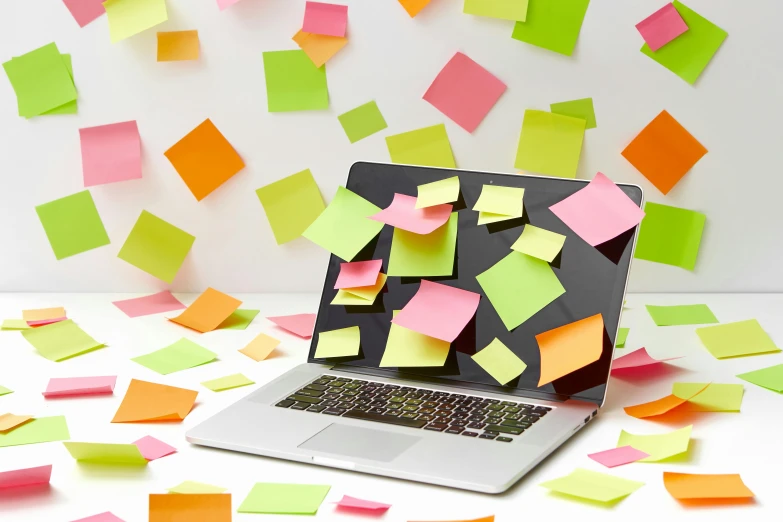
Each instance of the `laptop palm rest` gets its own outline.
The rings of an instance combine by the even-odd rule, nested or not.
[[[391,462],[415,444],[420,441],[421,437],[405,435],[383,431],[339,424],[332,424],[297,447],[301,449],[322,453],[326,453],[359,459]]]

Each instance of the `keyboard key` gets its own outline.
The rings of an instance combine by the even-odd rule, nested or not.
[[[467,431],[463,431],[461,435],[471,437],[477,437],[479,434],[477,432]]]
[[[306,411],[312,412],[316,412],[317,413],[322,411],[327,408],[325,407],[327,406],[319,405],[311,405]]]
[[[525,422],[521,422],[507,419],[500,423],[501,426],[506,426],[524,429],[530,428],[531,424]]]
[[[365,405],[357,405],[352,408],[361,411],[367,411],[371,408],[369,406]]]
[[[325,385],[329,383],[331,379],[327,379],[323,377],[313,382],[314,385]]]
[[[474,429],[483,429],[486,425],[485,423],[479,422],[472,422],[466,426],[469,428]]]
[[[418,417],[418,414],[416,413],[404,413],[400,415],[400,417],[414,419]]]
[[[419,409],[419,412],[425,414],[432,414],[436,411],[435,410],[434,408],[429,408],[423,407]]]
[[[348,401],[342,401],[338,403],[337,407],[348,409],[352,408],[354,405],[352,402]]]
[[[425,401],[423,401],[420,399],[408,399],[406,402],[406,404],[412,405],[416,405],[416,406],[420,405]]]
[[[512,438],[504,437],[498,437],[494,440],[502,442],[512,442],[513,440]]]
[[[516,403],[508,401],[504,401],[500,403],[500,404],[504,406],[515,406],[516,404]]]
[[[485,432],[480,435],[479,434],[479,438],[484,439],[489,439],[491,440],[496,438],[498,434],[494,434]]]
[[[502,405],[494,403],[491,403],[488,407],[487,405],[487,409],[491,411],[500,411],[504,409],[504,408]]]
[[[396,403],[390,403],[387,407],[387,409],[392,410],[399,410],[403,408],[402,404]]]
[[[344,377],[340,377],[340,378],[335,379],[340,382],[352,382],[352,379]]]
[[[333,388],[340,388],[344,386],[345,385],[345,381],[341,381],[337,380],[339,381],[333,381],[329,383],[329,386]]]
[[[287,399],[300,402],[304,402],[310,404],[319,404],[323,400],[320,398],[312,397],[296,394],[294,394]]]
[[[359,388],[360,388],[361,385],[357,383],[353,382],[354,383],[349,383],[345,384],[344,388],[350,390],[355,390]]]
[[[452,426],[445,430],[445,433],[456,434],[460,434],[463,430],[464,432],[464,427],[454,426]]]
[[[403,407],[402,410],[406,412],[414,412],[418,410],[418,406],[412,405],[407,405]]]
[[[426,414],[421,414],[416,418],[422,420],[423,420],[428,422],[433,420],[435,417],[434,415]]]
[[[462,427],[467,426],[467,421],[456,419],[458,420],[452,420],[450,423],[451,426],[455,426]]]
[[[291,406],[296,402],[294,401],[286,399],[279,402],[274,406],[278,407],[287,408]]]
[[[324,380],[331,381],[336,379],[336,377],[334,376],[328,375],[324,375],[319,379]]]
[[[520,408],[515,406],[508,406],[503,410],[504,412],[513,414],[519,412],[520,410]]]
[[[391,424],[416,428],[423,428],[427,423],[426,421],[418,419],[412,419],[394,416],[358,411],[354,409],[345,413],[344,417],[365,420],[373,421]]]
[[[342,393],[342,397],[355,397],[359,396],[359,392],[357,391],[351,390],[347,390]]]
[[[488,417],[496,419],[503,418],[503,413],[499,411],[491,411],[488,413]]]
[[[314,390],[305,388],[298,391],[297,394],[300,395],[308,396],[313,397],[320,397],[324,395],[323,391]]]
[[[330,407],[335,405],[338,404],[338,401],[334,400],[324,400],[319,404],[321,404],[325,406]]]
[[[523,417],[521,414],[515,413],[511,413],[513,414],[507,414],[505,418],[509,420],[518,420],[522,418]]]
[[[339,399],[341,395],[338,393],[328,393],[323,396],[324,399],[331,400]]]
[[[314,390],[320,391],[324,391],[328,390],[329,387],[325,385],[317,383],[311,383],[304,388]]]
[[[297,402],[291,406],[291,409],[296,410],[306,410],[309,406],[310,408],[311,404],[304,402]]]
[[[468,421],[473,422],[482,422],[487,418],[483,415],[472,415],[467,418]]]
[[[524,428],[520,428],[507,426],[497,425],[489,425],[485,428],[489,431],[497,432],[506,434],[517,435],[521,434],[524,430]]]
[[[378,414],[384,414],[386,411],[386,409],[381,407],[374,407],[369,410],[369,413]]]
[[[428,425],[424,428],[425,430],[436,431],[443,431],[448,428],[448,425],[444,423],[434,422]]]
[[[396,396],[392,396],[389,401],[393,403],[404,403],[405,401],[406,400],[402,397]]]

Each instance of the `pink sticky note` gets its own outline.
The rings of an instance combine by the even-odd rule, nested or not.
[[[63,2],[80,27],[84,27],[85,26],[106,12],[102,3],[106,0],[63,0]]]
[[[549,208],[559,218],[587,243],[594,246],[604,243],[637,226],[645,215],[644,211],[633,202],[617,185],[599,171],[589,185]]]
[[[682,34],[688,30],[687,25],[673,4],[669,3],[635,26],[653,52],[655,51]]]
[[[337,507],[342,509],[359,510],[369,510],[378,513],[387,511],[392,506],[389,504],[385,504],[356,498],[350,496],[344,495],[341,500],[336,503]]]
[[[428,234],[442,226],[449,220],[452,209],[452,204],[442,204],[419,209],[415,208],[417,198],[411,196],[395,193],[392,203],[388,207],[368,218],[417,234]]]
[[[132,443],[138,447],[142,455],[146,460],[150,461],[158,459],[176,452],[177,449],[151,436],[146,436]]]
[[[10,471],[0,472],[0,489],[33,485],[46,484],[50,482],[52,469],[52,465],[35,467]]]
[[[347,5],[341,5],[308,1],[306,4],[302,31],[310,33],[340,37],[344,37],[346,32],[348,7]]]
[[[71,522],[124,522],[123,520],[109,512],[105,512],[77,520]]]
[[[467,56],[457,52],[441,71],[424,94],[423,98],[448,117],[467,131],[472,133],[491,109],[506,89],[506,85],[488,71]]]
[[[235,4],[241,0],[217,0],[217,2],[218,6],[221,11]]]
[[[278,326],[298,336],[309,340],[312,336],[316,318],[316,314],[295,314],[297,315],[270,317],[266,318]]]
[[[658,360],[651,357],[646,350],[647,349],[643,347],[628,354],[613,360],[611,371],[612,373],[623,370],[637,368],[654,365],[681,358],[682,357],[675,357]]]
[[[334,287],[335,289],[348,288],[356,288],[375,285],[380,271],[382,267],[382,259],[375,260],[341,263],[341,267],[340,272]]]
[[[141,157],[141,142],[136,120],[80,129],[83,176],[85,187],[134,179],[142,178]]]
[[[44,319],[33,321],[27,321],[28,326],[42,326],[58,322],[65,321],[68,317],[61,317],[57,318]]]
[[[113,394],[117,376],[99,376],[97,377],[52,378],[51,378],[43,395],[47,398],[71,396],[108,394]]]
[[[143,297],[117,301],[112,303],[131,318],[155,314],[187,308],[179,301],[172,295],[170,291],[166,290],[161,292]]]
[[[601,464],[610,468],[638,461],[650,455],[631,446],[623,446],[592,454],[588,454],[588,457]]]
[[[480,294],[438,283],[422,280],[418,291],[402,310],[392,319],[393,323],[428,336],[452,343],[475,314],[480,300]]]

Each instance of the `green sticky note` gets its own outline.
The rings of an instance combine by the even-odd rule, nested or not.
[[[146,211],[143,211],[118,254],[119,258],[156,277],[168,283],[172,282],[193,244],[195,237]]]
[[[103,246],[108,245],[110,241],[89,190],[84,191],[40,205],[35,208],[40,221],[55,255],[58,260]]]
[[[386,282],[387,274],[379,273],[376,283],[373,286],[354,288],[339,289],[336,295],[330,304],[335,305],[347,305],[370,306],[374,304],[378,295],[382,290]]]
[[[539,485],[555,492],[598,502],[609,503],[624,498],[642,487],[644,483],[607,474],[578,468],[568,475],[563,477],[545,482]]]
[[[237,309],[215,329],[222,329],[245,330],[250,324],[260,311],[259,310],[243,309]]]
[[[635,435],[622,430],[616,447],[621,447],[629,445],[636,449],[646,453],[650,456],[640,460],[639,462],[654,462],[666,459],[687,452],[689,444],[692,426],[690,425],[683,428],[668,433],[648,435]]]
[[[255,190],[257,195],[264,209],[278,245],[286,243],[301,236],[302,234],[325,209],[325,205],[317,184],[309,169],[307,169]]]
[[[450,348],[449,342],[434,338],[400,326],[391,322],[385,349],[379,367],[441,367],[445,364]],[[397,315],[398,310],[393,310],[393,317]]]
[[[360,348],[360,330],[358,326],[353,326],[345,328],[318,333],[318,342],[314,356],[316,358],[326,358],[355,356],[359,354]]]
[[[240,513],[275,514],[304,515],[315,515],[330,489],[329,485],[256,483],[238,509]]]
[[[387,276],[408,277],[419,277],[452,276],[454,268],[459,216],[457,212],[453,212],[446,224],[429,234],[417,234],[394,227],[387,272]]]
[[[53,115],[74,114],[78,114],[78,100],[74,98],[74,100],[42,113],[42,115]],[[72,59],[70,54],[61,54],[61,58],[62,58],[70,76],[72,83],[74,77],[72,63]]]
[[[264,52],[263,58],[267,95],[268,112],[281,112],[328,109],[329,99],[325,65],[317,68],[304,51],[300,50]]]
[[[499,339],[495,338],[489,345],[472,356],[473,360],[503,386],[523,373],[527,366],[522,360],[518,357],[503,343]]]
[[[350,261],[383,229],[383,223],[366,218],[382,210],[381,209],[355,193],[345,188],[340,186],[333,200],[311,225],[304,231],[302,235],[345,261]]]
[[[41,417],[33,419],[6,433],[0,433],[0,447],[6,447],[49,442],[56,441],[68,440],[70,437],[66,420],[64,416],[54,416],[52,417]]]
[[[98,342],[81,329],[76,323],[69,319],[32,329],[22,331],[23,336],[44,358],[57,362],[98,349],[106,346]]]
[[[707,216],[699,212],[650,202],[647,202],[644,209],[646,214],[641,223],[634,256],[636,258],[681,267],[692,271],[695,267],[702,235]]]
[[[13,390],[3,386],[0,386],[0,396],[6,395],[14,392],[13,391]]]
[[[183,338],[170,345],[150,353],[130,359],[160,374],[164,375],[206,364],[213,361],[217,358],[217,354],[187,339]]]
[[[459,198],[460,184],[458,175],[453,177],[417,186],[418,193],[415,208],[425,208],[441,204],[456,202]]]
[[[678,1],[674,0],[673,5],[689,29],[656,51],[652,51],[647,44],[642,45],[641,52],[676,74],[688,83],[693,85],[711,60],[727,36],[727,32]]]
[[[242,374],[238,373],[232,375],[203,382],[200,384],[211,390],[217,392],[255,384],[254,382]]]
[[[4,330],[27,330],[31,328],[24,319],[7,319],[3,321],[1,329]]]
[[[77,99],[77,95],[72,78],[60,53],[54,42],[3,63],[3,67],[17,97],[17,102],[20,115],[28,118],[40,115]]]
[[[350,142],[354,143],[375,133],[387,128],[387,124],[375,101],[371,101],[353,109],[339,116],[338,119]]]
[[[569,56],[573,53],[590,0],[529,0],[526,19],[524,22],[517,22],[513,28],[512,38],[546,49]]]
[[[166,21],[168,17],[165,0],[106,0],[103,5],[107,14],[111,42],[115,43]]]
[[[519,238],[512,244],[511,249],[522,253],[548,262],[552,262],[562,250],[566,236],[527,224]]]
[[[711,354],[718,359],[751,355],[773,353],[781,351],[763,329],[756,319],[747,320],[708,327],[697,328],[696,332],[704,345]]]
[[[558,114],[575,118],[585,119],[586,123],[586,129],[596,128],[597,125],[592,98],[584,98],[575,100],[550,104],[550,109],[552,113]]]
[[[615,346],[617,348],[624,348],[630,328],[624,328],[620,327],[618,331]]]
[[[485,294],[509,331],[520,325],[565,292],[565,290],[548,263],[539,259],[517,252],[512,251],[511,253],[487,270],[476,277]]]
[[[585,120],[538,110],[526,110],[518,145],[515,163],[516,168],[531,172],[552,176],[567,178],[575,178],[580,157],[586,122]]]
[[[710,309],[706,304],[695,304],[693,305],[659,306],[651,305],[645,305],[648,312],[657,326],[669,326],[720,323]]]
[[[63,442],[66,448],[73,458],[79,462],[98,464],[127,465],[147,465],[148,461],[144,458],[139,449],[135,444],[119,444],[99,443],[77,442]]]
[[[779,393],[783,393],[783,364],[779,364],[773,366],[745,373],[737,375],[737,377],[746,381]]]
[[[444,123],[386,137],[386,142],[392,163],[450,168],[456,168],[456,165]]]
[[[672,394],[682,399],[689,399],[686,403],[678,407],[683,411],[710,412],[740,412],[744,391],[743,385],[739,384],[704,383],[685,383],[677,382],[673,384]]]
[[[495,18],[516,21],[525,21],[528,8],[528,0],[464,0],[463,13],[468,14]]]
[[[220,487],[194,481],[184,481],[176,486],[167,490],[170,494],[217,494],[224,493],[228,489]]]

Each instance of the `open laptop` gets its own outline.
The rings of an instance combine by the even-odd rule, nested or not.
[[[330,306],[337,291],[333,289],[343,261],[334,255],[330,258],[307,363],[295,368],[187,432],[187,440],[195,444],[488,493],[502,493],[595,417],[604,400],[636,233],[635,228],[598,247],[591,247],[549,210],[550,206],[584,188],[588,181],[383,164],[359,163],[353,165],[345,187],[382,209],[390,205],[395,193],[417,196],[417,186],[458,175],[461,195],[453,210],[459,214],[453,275],[425,279],[482,294],[476,314],[452,344],[444,366],[423,368],[379,368],[391,325],[393,311],[402,309],[419,289],[421,278],[390,277],[372,306]],[[561,254],[550,264],[566,292],[509,332],[475,278],[507,255],[527,223],[567,236]],[[604,322],[603,348],[599,360],[539,388],[540,357],[536,334],[600,313]],[[524,217],[488,225],[477,226],[478,212],[471,210],[485,184],[524,188]],[[528,365],[521,376],[502,386],[470,357],[497,337]],[[358,356],[337,362],[313,358],[321,332],[359,325],[362,345]],[[353,260],[383,259],[383,274],[387,271],[394,228],[387,225]],[[636,185],[618,185],[635,204],[642,206],[642,190]]]

